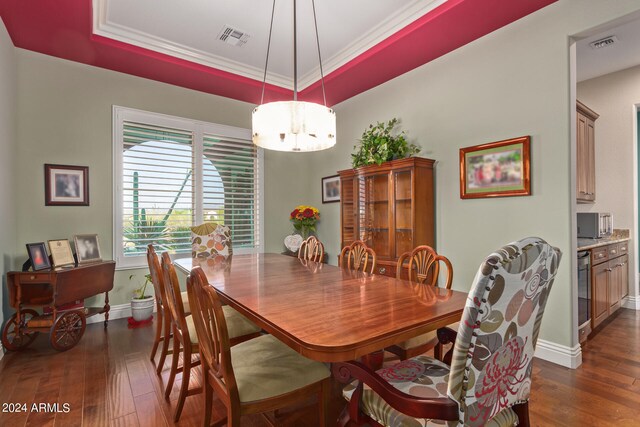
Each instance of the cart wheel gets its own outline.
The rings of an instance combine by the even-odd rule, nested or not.
[[[86,324],[86,319],[84,311],[79,310],[77,311],[70,311],[66,312],[56,319],[50,330],[50,345],[56,350],[61,351],[65,351],[75,346],[81,338],[85,330]]]
[[[6,323],[2,331],[1,341],[4,348],[10,351],[14,351],[19,350],[27,346],[38,336],[39,332],[26,332],[23,330],[26,326],[27,322],[32,318],[39,315],[34,309],[21,309],[21,321],[17,319],[17,313],[14,314]]]

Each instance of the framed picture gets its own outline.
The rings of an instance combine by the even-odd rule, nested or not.
[[[530,136],[524,136],[517,138],[464,148],[460,149],[460,197],[464,199],[473,198],[519,196],[531,195],[530,182]]]
[[[89,192],[88,167],[80,166],[45,164],[45,206],[89,206]]]
[[[330,176],[322,178],[322,203],[340,202],[340,180],[339,175]]]
[[[74,235],[74,243],[78,259],[78,263],[87,263],[101,261],[99,242],[97,234],[88,234],[84,235]]]
[[[30,243],[26,244],[27,251],[34,271],[52,268],[49,260],[44,241],[38,243]]]
[[[75,264],[75,262],[69,241],[66,239],[61,240],[49,240],[48,243],[54,267],[64,266],[71,265]]]

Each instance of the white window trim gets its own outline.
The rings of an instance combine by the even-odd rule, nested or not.
[[[122,250],[123,208],[122,178],[123,174],[123,121],[136,121],[142,123],[180,129],[192,130],[194,134],[194,156],[201,155],[204,147],[196,141],[203,141],[203,134],[209,134],[220,135],[232,138],[251,140],[251,130],[237,127],[199,121],[191,119],[150,112],[114,105],[112,108],[113,114],[113,179],[114,183],[113,200],[113,258],[116,262],[116,270],[121,270],[143,268],[147,266],[146,257],[125,257]],[[257,222],[259,245],[254,248],[234,248],[234,254],[264,252],[264,149],[257,149],[258,185],[258,196],[256,200],[258,222]],[[202,190],[202,167],[199,162],[194,167],[194,194],[199,194]],[[203,208],[197,204],[194,214],[194,224],[203,223]],[[185,258],[186,254],[173,254],[176,258]]]

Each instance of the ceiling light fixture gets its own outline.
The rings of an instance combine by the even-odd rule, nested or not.
[[[271,21],[260,105],[253,110],[252,117],[252,137],[254,144],[262,148],[280,151],[300,152],[317,151],[333,147],[336,142],[336,120],[334,111],[326,106],[326,99],[315,8],[315,0],[312,0],[312,4],[320,70],[324,105],[297,100],[297,45],[296,0],[293,1],[294,81],[294,94],[293,101],[280,101],[263,104],[267,70],[275,7],[275,0],[273,0]]]

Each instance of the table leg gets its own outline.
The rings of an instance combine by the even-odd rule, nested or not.
[[[384,350],[378,350],[363,356],[361,359],[363,364],[364,364],[370,368],[375,371],[382,368],[384,360]]]
[[[105,318],[104,322],[104,326],[105,330],[108,326],[109,312],[110,309],[108,292],[105,292],[105,299],[104,314]]]

